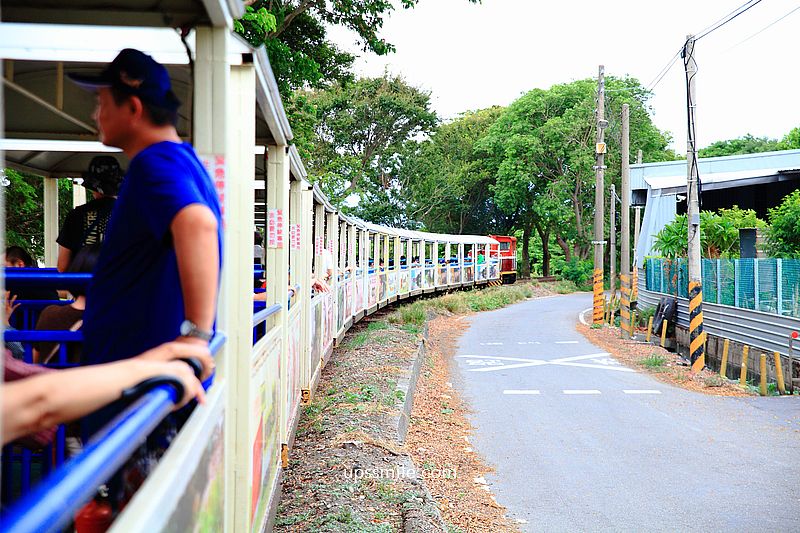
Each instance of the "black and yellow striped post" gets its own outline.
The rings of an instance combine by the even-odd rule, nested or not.
[[[593,324],[603,324],[605,313],[605,301],[603,287],[603,269],[595,269],[593,279]]]
[[[703,326],[702,297],[702,282],[690,281],[689,286],[690,344],[691,369],[693,373],[698,373],[705,367],[705,351],[704,347],[705,337]]]
[[[630,338],[632,334],[632,326],[630,306],[631,284],[631,277],[625,274],[620,274],[620,329],[623,338]]]

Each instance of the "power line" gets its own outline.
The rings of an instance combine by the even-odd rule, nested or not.
[[[711,28],[703,31],[700,35],[695,38],[695,41],[699,40],[704,37],[717,30],[747,11],[752,8],[759,4],[762,0],[752,0],[744,4],[740,8],[740,9],[730,16],[723,21],[718,23]]]
[[[776,24],[799,10],[800,10],[800,6],[798,6],[776,20],[764,27],[760,30],[741,41],[732,47],[731,49],[736,47],[744,43],[757,36]]]
[[[702,31],[701,29],[697,34],[702,34],[713,27],[722,22],[727,18],[733,15],[738,11],[755,1],[756,0],[749,0],[725,15],[721,17],[714,22],[705,27]]]
[[[677,61],[681,54],[682,50],[683,49],[679,49],[675,54],[650,83],[646,86],[648,91],[652,91],[656,87],[669,71],[671,68]]]

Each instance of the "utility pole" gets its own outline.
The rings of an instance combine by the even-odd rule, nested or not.
[[[634,244],[634,256],[632,276],[632,292],[631,301],[637,303],[634,307],[638,307],[638,268],[639,267],[637,259],[638,253],[638,245],[641,228],[641,206],[634,207],[635,215]],[[641,165],[643,158],[642,150],[640,148],[637,153],[637,165]]]
[[[622,194],[621,205],[621,238],[620,291],[621,295],[620,304],[620,327],[623,337],[627,338],[632,332],[630,311],[631,289],[630,237],[630,175],[629,160],[630,156],[629,137],[629,104],[623,104],[622,111],[621,169]]]
[[[697,72],[697,66],[694,56],[695,38],[690,34],[687,38],[683,53],[687,82],[687,104],[688,122],[687,149],[687,185],[688,251],[688,281],[690,328],[690,352],[692,372],[697,373],[705,367],[704,346],[705,337],[703,324],[702,301],[701,242],[698,189],[699,185],[695,124],[696,112],[695,79]]]
[[[613,183],[610,187],[610,207],[609,220],[610,226],[609,235],[610,257],[610,285],[611,299],[613,300],[616,295],[616,259],[616,207],[617,197],[615,185]]]
[[[604,312],[603,277],[604,211],[604,156],[606,149],[604,141],[604,130],[607,125],[604,115],[604,101],[605,93],[604,66],[600,64],[598,74],[598,92],[596,121],[596,160],[595,169],[596,173],[595,194],[594,239],[593,306],[593,324],[602,324]]]

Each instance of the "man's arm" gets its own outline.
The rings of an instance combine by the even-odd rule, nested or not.
[[[71,261],[72,257],[72,251],[60,244],[59,247],[57,262],[57,270],[62,273],[65,272]]]
[[[173,219],[170,226],[177,258],[177,262],[184,302],[185,317],[204,331],[210,331],[215,319],[219,272],[219,256],[218,225],[215,216],[207,206],[200,204],[192,204],[181,209]],[[182,338],[193,342],[206,343],[202,339]]]

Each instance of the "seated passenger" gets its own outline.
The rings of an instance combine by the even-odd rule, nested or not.
[[[254,233],[254,255],[253,259],[255,265],[263,266],[265,264],[264,259],[265,250],[262,245],[263,241],[263,237],[259,231],[255,230]]]
[[[16,296],[10,298],[10,293],[6,290],[5,297],[5,311],[3,316],[5,331],[16,331],[9,323],[9,318],[14,311],[19,305],[15,303],[16,299]],[[5,342],[5,346],[11,353],[14,358],[21,360],[24,358],[24,347],[20,342],[14,341],[12,342]]]
[[[33,259],[31,255],[23,248],[19,246],[11,246],[6,249],[5,258],[5,266],[8,268],[38,268],[38,264]],[[58,294],[54,289],[20,288],[22,289],[10,290],[10,296],[19,300],[58,300]]]
[[[193,358],[200,360],[204,370],[201,379],[207,379],[213,371],[214,362],[207,347],[180,342],[168,342],[133,358],[117,362],[43,373],[4,384],[0,406],[3,444],[23,436],[50,428],[55,425],[80,418],[120,398],[122,391],[150,378],[161,376],[170,376],[179,379],[184,387],[184,394],[175,406],[176,410],[195,398],[201,405],[206,400],[201,381],[195,377],[191,367],[178,359]]]
[[[70,291],[74,300],[70,305],[52,305],[47,307],[42,311],[36,324],[36,330],[62,330],[77,331],[83,325],[83,314],[86,304],[85,289],[76,288]],[[100,253],[100,244],[92,244],[80,249],[66,270],[67,273],[89,273],[93,271]],[[46,364],[53,361],[53,356],[58,353],[61,343],[53,342],[35,342],[33,346],[33,359],[35,363]],[[67,351],[67,362],[72,363],[79,363],[81,356],[81,345],[77,343],[71,343]]]

